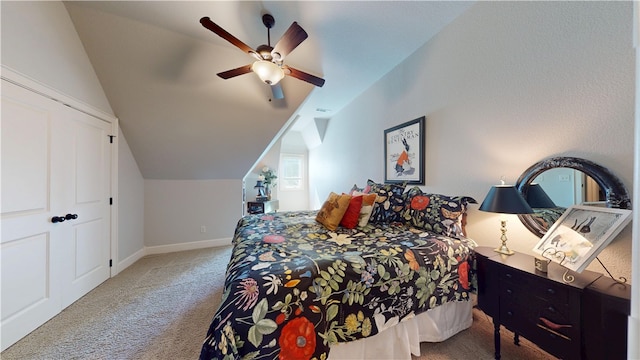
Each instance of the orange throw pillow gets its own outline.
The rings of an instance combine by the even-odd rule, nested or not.
[[[321,223],[330,230],[336,230],[349,205],[351,199],[351,195],[339,195],[333,192],[331,192],[329,196],[316,216],[316,221]]]

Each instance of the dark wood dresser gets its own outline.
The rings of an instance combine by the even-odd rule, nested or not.
[[[586,270],[581,273],[570,271],[554,263],[550,263],[547,273],[536,271],[534,264],[534,257],[519,253],[509,256],[498,254],[488,247],[477,247],[476,252],[476,260],[478,275],[478,307],[494,319],[495,358],[500,360],[500,325],[516,333],[514,340],[518,344],[519,336],[523,336],[550,354],[563,359],[611,359],[626,353],[627,320],[630,304],[630,286],[618,284],[598,273]],[[613,346],[620,347],[614,353]],[[564,279],[571,279],[570,283]]]

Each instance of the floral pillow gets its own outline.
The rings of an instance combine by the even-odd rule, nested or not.
[[[364,188],[359,188],[357,184],[354,184],[351,189],[350,188],[349,194],[353,196],[354,194],[354,193],[358,192],[362,193],[364,190]]]
[[[401,212],[401,216],[405,221],[413,226],[427,230],[436,233],[454,237],[465,236],[464,229],[464,217],[468,203],[477,204],[476,200],[470,197],[462,196],[453,197],[439,194],[431,194],[423,193],[419,187],[414,187],[405,194],[406,198],[406,205]]]
[[[377,196],[375,204],[369,222],[376,223],[386,223],[402,221],[401,213],[405,206],[405,198],[403,194],[407,183],[391,184],[380,184],[376,183],[369,179],[367,183],[370,188],[370,193],[375,193]]]

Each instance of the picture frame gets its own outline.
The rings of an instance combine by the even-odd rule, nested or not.
[[[424,185],[424,176],[425,172],[424,163],[424,136],[425,116],[406,122],[388,129],[384,130],[384,139],[385,183],[403,183],[420,185]]]
[[[631,220],[632,210],[580,205],[573,205],[564,212],[534,247],[534,252],[573,271],[582,272]]]

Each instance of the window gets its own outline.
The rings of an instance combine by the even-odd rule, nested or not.
[[[303,190],[305,180],[304,176],[305,172],[305,156],[300,154],[281,154],[280,165],[281,166],[279,179],[280,190]]]

